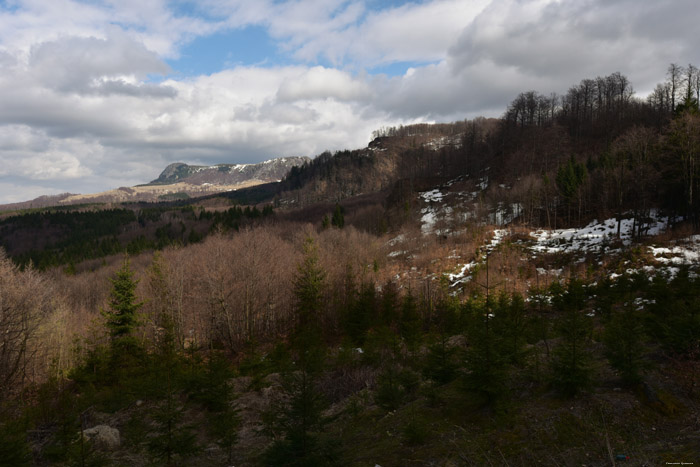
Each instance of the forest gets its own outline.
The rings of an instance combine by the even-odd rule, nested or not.
[[[562,95],[525,91],[514,98],[500,118],[379,128],[367,148],[324,153],[290,172],[281,183],[207,198],[112,206],[94,205],[0,213],[0,465],[475,465],[652,465],[700,461],[700,235],[700,110],[700,73],[696,67],[671,64],[665,78],[646,99],[639,99],[622,73],[582,80]]]

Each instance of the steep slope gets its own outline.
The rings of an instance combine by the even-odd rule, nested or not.
[[[164,185],[184,182],[194,185],[212,184],[217,185],[234,185],[256,180],[263,182],[271,182],[278,181],[284,178],[292,167],[300,166],[309,161],[308,157],[290,157],[269,160],[258,164],[220,164],[212,166],[197,166],[180,163],[174,163],[167,166],[158,178],[146,185]]]

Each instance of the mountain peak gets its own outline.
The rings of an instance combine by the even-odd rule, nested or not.
[[[202,166],[190,165],[180,162],[169,164],[155,180],[151,181],[148,185],[166,185],[181,182],[185,182],[195,185],[211,184],[218,185],[227,185],[240,183],[252,180],[258,180],[262,182],[271,182],[283,179],[292,167],[301,165],[311,159],[304,157],[286,157],[266,161],[255,164],[219,164],[211,166]]]

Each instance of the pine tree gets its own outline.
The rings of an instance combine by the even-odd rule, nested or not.
[[[148,442],[148,449],[155,458],[164,462],[166,466],[179,465],[177,461],[193,456],[199,451],[193,427],[182,423],[185,417],[185,409],[178,399],[177,394],[170,381],[168,381],[165,397],[160,406],[152,412],[152,417],[155,423],[153,435]]]
[[[400,333],[410,351],[416,351],[420,342],[422,331],[422,326],[421,319],[415,297],[409,292],[404,298],[401,310],[401,318],[399,324]]]
[[[494,304],[489,296],[484,303],[477,303],[473,300],[465,304],[464,312],[467,316],[467,329],[466,336],[469,347],[466,353],[466,367],[465,386],[468,391],[481,397],[486,405],[495,405],[506,391],[507,369],[507,360],[503,352],[503,337],[494,331]]]
[[[172,322],[165,314],[162,318],[163,330],[156,350],[153,374],[156,378],[157,390],[162,398],[160,405],[152,412],[151,416],[155,424],[148,443],[148,449],[155,458],[164,461],[166,466],[178,465],[177,461],[193,456],[199,451],[193,426],[183,423],[185,416],[185,406],[179,401],[180,391],[181,361],[176,349]]]
[[[331,225],[338,228],[344,228],[344,208],[337,203],[336,204],[332,216],[331,221]]]
[[[18,467],[31,465],[31,450],[26,438],[26,430],[16,422],[8,422],[0,421],[0,467]]]
[[[304,258],[298,266],[294,283],[295,307],[295,319],[292,345],[297,352],[301,368],[311,372],[318,363],[318,353],[320,349],[322,339],[321,324],[323,319],[325,280],[326,274],[319,264],[318,253],[313,239],[307,238],[304,244]]]
[[[589,385],[591,372],[590,364],[591,356],[587,348],[592,328],[591,320],[584,312],[586,297],[582,282],[572,278],[563,293],[554,296],[554,307],[562,313],[557,326],[562,339],[560,344],[554,351],[554,360],[552,364],[553,374],[553,383],[564,395],[573,396]]]
[[[136,341],[133,332],[138,323],[137,311],[142,307],[143,302],[138,302],[135,293],[138,281],[133,278],[134,274],[130,268],[130,263],[128,257],[125,257],[122,266],[111,280],[112,286],[108,302],[109,308],[103,311],[103,315],[106,319],[106,326],[109,332],[112,344],[115,346],[128,346],[135,345]]]
[[[630,386],[640,382],[645,363],[644,357],[645,341],[642,313],[629,305],[615,312],[605,328],[603,338],[605,345],[605,353],[612,367],[619,371],[622,379],[625,384]]]
[[[109,374],[104,375],[105,379],[123,385],[138,381],[139,375],[145,368],[146,354],[135,333],[135,329],[139,323],[137,314],[144,303],[137,301],[135,291],[138,281],[134,279],[128,257],[125,257],[122,266],[111,280],[112,286],[108,303],[108,309],[102,311],[110,339],[110,345],[108,355]],[[119,398],[126,394],[122,390],[114,393]]]
[[[320,431],[324,421],[321,415],[326,405],[324,397],[318,390],[316,380],[323,363],[322,337],[320,323],[324,306],[325,273],[318,263],[318,255],[314,241],[310,238],[304,243],[304,258],[298,269],[294,284],[296,322],[293,334],[292,346],[296,353],[296,371],[283,374],[283,386],[286,402],[268,412],[266,416],[268,425],[273,433],[283,435],[266,452],[266,461],[268,465],[321,465],[333,456],[329,444],[324,443]]]
[[[457,320],[457,311],[459,303],[455,298],[445,293],[436,306],[433,326],[438,336],[437,341],[428,348],[428,353],[426,356],[423,371],[423,375],[439,384],[443,384],[452,381],[457,375],[458,364],[456,358],[457,350],[454,346],[450,346],[448,341],[454,330],[456,330]]]
[[[362,285],[358,296],[350,303],[344,319],[344,326],[347,334],[355,345],[362,345],[373,320],[376,316],[377,300],[375,286],[373,282],[367,282]]]

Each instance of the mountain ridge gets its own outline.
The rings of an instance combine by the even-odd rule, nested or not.
[[[186,182],[194,185],[213,184],[223,184],[230,185],[253,179],[269,182],[282,180],[292,167],[303,165],[312,159],[306,157],[282,157],[254,164],[218,164],[210,166],[191,165],[181,162],[169,164],[157,178],[148,183],[140,186],[165,185],[181,182]]]
[[[136,185],[132,187],[120,187],[99,192],[86,194],[66,193],[55,195],[43,195],[33,199],[16,203],[0,204],[0,211],[12,211],[89,203],[114,203],[142,201],[152,202],[203,196],[224,192],[234,191],[245,188],[283,180],[293,167],[299,167],[312,160],[307,157],[299,157],[295,156],[272,159],[254,164],[221,164],[210,166],[189,165],[182,162],[169,164],[156,179],[148,183]]]

